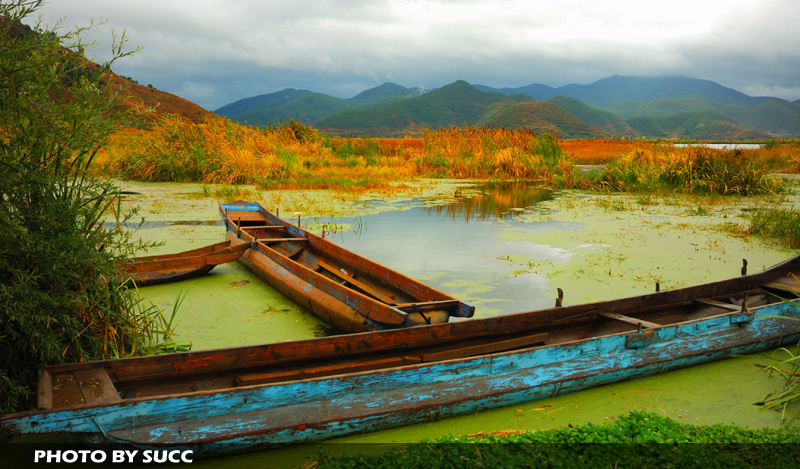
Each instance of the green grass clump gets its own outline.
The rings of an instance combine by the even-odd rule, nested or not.
[[[599,467],[732,467],[797,467],[800,462],[800,428],[768,429],[748,429],[732,425],[697,426],[682,424],[655,414],[639,412],[632,412],[606,425],[587,425],[571,428],[513,434],[505,436],[483,435],[468,437],[445,437],[430,441],[426,440],[397,449],[369,455],[344,453],[334,457],[323,448],[316,457],[317,468],[362,468],[385,467],[406,468],[493,467],[559,467],[570,468]]]
[[[760,208],[750,214],[750,224],[749,233],[765,237],[774,239],[791,248],[800,248],[800,211],[787,208]]]
[[[779,193],[785,190],[785,184],[781,179],[771,176],[768,168],[761,160],[749,157],[740,150],[717,150],[700,147],[676,148],[656,143],[651,150],[636,151],[609,161],[606,170],[598,182],[598,186],[607,190],[623,192],[646,192],[669,191],[691,194],[737,195],[742,196]]]

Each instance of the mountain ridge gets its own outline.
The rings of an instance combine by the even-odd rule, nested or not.
[[[534,100],[554,104],[593,130],[587,135],[598,137],[691,138],[696,135],[713,135],[722,139],[800,137],[800,100],[793,102],[771,97],[753,97],[711,81],[684,77],[631,77],[613,75],[587,85],[572,84],[554,88],[539,83],[513,88],[494,88],[459,80],[434,90],[410,88],[394,83],[387,83],[365,90],[350,98],[343,99],[305,90],[288,89],[266,95],[241,100],[214,111],[235,121],[258,125],[272,125],[292,118],[335,135],[391,136],[417,135],[425,128],[495,125],[500,120],[508,127],[524,127],[549,121],[554,131],[562,135],[586,135],[587,129],[577,125],[565,116],[546,106],[522,106],[512,111],[513,104]],[[274,95],[289,92],[297,96],[278,105]],[[714,132],[697,132],[697,119]],[[523,119],[514,122],[512,115]],[[256,98],[267,104],[260,106]],[[551,122],[555,115],[561,116]]]

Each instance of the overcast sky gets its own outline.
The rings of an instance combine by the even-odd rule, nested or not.
[[[755,96],[775,96],[794,101],[800,99],[800,0],[673,0],[656,2],[639,0],[453,1],[190,0],[50,0],[39,11],[43,22],[51,26],[62,17],[65,30],[103,19],[108,20],[89,37],[98,43],[89,53],[101,61],[108,58],[112,32],[126,31],[131,49],[141,45],[141,51],[116,63],[113,71],[190,100],[212,110],[240,99],[290,88],[306,89],[345,98],[388,81],[411,87],[436,88],[462,78],[470,83],[509,88],[540,82],[555,87],[571,83],[586,84],[614,74],[633,76],[684,76],[707,79]]]

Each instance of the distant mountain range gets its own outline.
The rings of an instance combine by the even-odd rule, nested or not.
[[[293,119],[313,126],[331,135],[386,137],[419,135],[423,129],[457,126],[527,128],[538,132],[549,131],[563,138],[674,138],[720,140],[738,140],[800,137],[800,101],[791,102],[777,98],[749,96],[711,81],[681,77],[624,77],[615,75],[587,85],[568,85],[556,88],[538,84],[515,88],[495,88],[458,81],[434,90],[425,90],[388,83],[364,91],[347,100],[305,90],[286,89],[278,92],[244,99],[224,106],[213,112],[239,122],[262,126],[273,125]]]

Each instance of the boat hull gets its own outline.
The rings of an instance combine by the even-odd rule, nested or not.
[[[448,323],[235,348],[52,366],[40,370],[39,410],[0,417],[0,432],[37,433],[68,432],[100,436],[108,441],[144,447],[183,447],[206,453],[236,452],[262,446],[304,443],[414,423],[523,402],[791,344],[800,341],[800,302],[779,299],[774,292],[787,298],[800,298],[800,255],[763,272],[697,286],[629,298]]]
[[[127,259],[123,259],[117,263],[121,271],[119,277],[121,281],[130,281],[139,287],[154,285],[195,278],[209,272],[217,265],[234,261],[240,257],[247,247],[243,246],[233,246],[227,241],[184,252]]]
[[[2,421],[3,428],[12,432],[31,433],[60,431],[99,434],[109,441],[145,447],[187,447],[199,453],[237,452],[267,445],[285,445],[305,443],[409,424],[550,397],[565,393],[791,344],[800,340],[796,321],[800,308],[786,303],[776,303],[756,309],[746,316],[726,314],[649,331],[621,333],[578,341],[471,358],[275,384],[157,398],[17,415]]]

